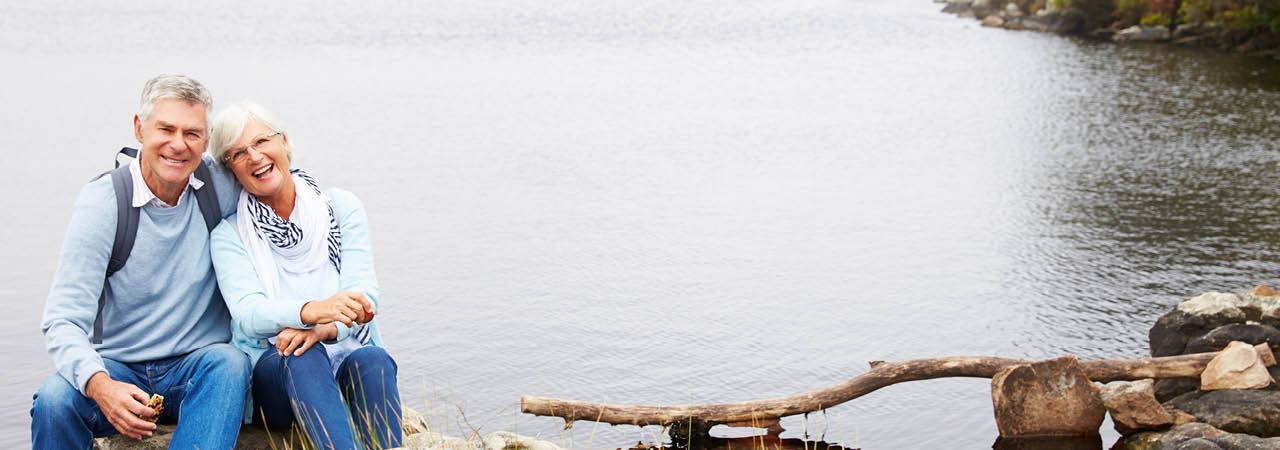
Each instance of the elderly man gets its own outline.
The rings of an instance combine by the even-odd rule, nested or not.
[[[156,420],[178,422],[170,449],[232,449],[238,436],[251,369],[245,354],[230,345],[229,313],[219,295],[210,258],[209,232],[204,215],[228,216],[235,208],[238,188],[231,176],[203,154],[208,142],[207,118],[213,100],[202,84],[185,76],[161,75],[144,86],[140,110],[134,117],[134,133],[141,146],[138,158],[124,171],[92,181],[79,191],[41,324],[56,370],[35,393],[32,410],[32,446],[36,449],[88,449],[94,438],[119,433],[138,440],[153,434]],[[112,272],[108,268],[118,239],[117,220],[137,226],[124,266]],[[117,187],[131,180],[133,195],[117,206]],[[164,397],[160,413],[147,406],[153,393]],[[210,168],[203,181],[194,175],[202,164]]]

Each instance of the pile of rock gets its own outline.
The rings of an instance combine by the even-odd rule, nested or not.
[[[453,437],[430,431],[430,427],[426,419],[420,414],[408,408],[403,408],[402,424],[405,438],[403,450],[566,450],[550,442],[506,432],[495,432],[484,436],[468,439]],[[122,436],[96,439],[94,446],[94,450],[159,450],[167,448],[174,429],[174,425],[160,425],[155,435],[140,441],[135,441]],[[237,441],[236,448],[242,450],[270,450],[299,447],[299,443],[295,441],[290,445],[282,433],[276,432],[268,436],[268,432],[260,427],[251,425],[243,427]]]
[[[1152,357],[1215,353],[1210,360],[1182,373],[1168,365],[1159,370],[1144,365],[1157,360],[1123,362],[1120,366],[1133,365],[1127,373],[1169,376],[1175,372],[1199,377],[1114,382],[1105,384],[1091,382],[1081,364],[1072,356],[1017,365],[1000,371],[991,379],[996,422],[1002,441],[1016,442],[1049,438],[1077,438],[1096,435],[1105,413],[1111,415],[1116,430],[1124,436],[1112,450],[1189,450],[1280,449],[1280,390],[1276,390],[1276,348],[1280,346],[1280,294],[1267,288],[1257,288],[1245,294],[1209,293],[1187,300],[1159,319],[1149,333]],[[1105,377],[1115,376],[1098,370],[1098,362],[1089,362],[1091,371]]]
[[[1253,350],[1252,344],[1266,344],[1274,350],[1280,347],[1280,303],[1278,293],[1264,286],[1243,294],[1207,293],[1183,302],[1159,319],[1149,334],[1152,356],[1164,356],[1221,351],[1197,380],[1187,379],[1110,383],[1102,388],[1102,396],[1119,432],[1126,437],[1116,444],[1116,449],[1280,449],[1280,391],[1276,390],[1275,375],[1280,370]]]
[[[1180,24],[1171,29],[1167,24],[1144,25],[1118,17],[1114,2],[1107,0],[1041,1],[1023,0],[934,0],[938,3],[946,3],[941,11],[979,20],[983,26],[1017,30],[1025,30],[1089,36],[1121,43],[1138,42],[1166,42],[1181,46],[1217,47],[1239,51],[1267,53],[1280,58],[1280,32],[1270,29],[1246,29],[1234,28],[1212,20]],[[1058,8],[1058,4],[1065,4],[1066,8]]]
[[[1027,30],[1070,34],[1082,32],[1085,28],[1085,16],[1075,10],[1057,10],[1050,6],[1031,13],[1022,5],[1016,2],[999,3],[995,0],[945,0],[944,12],[954,13],[961,17],[971,17],[980,20],[983,26],[1020,30]]]

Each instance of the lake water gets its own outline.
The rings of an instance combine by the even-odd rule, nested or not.
[[[31,393],[53,369],[39,333],[41,314],[75,193],[85,180],[109,166],[113,149],[133,143],[130,120],[144,79],[163,71],[192,74],[213,89],[216,105],[251,97],[271,108],[289,125],[299,163],[326,184],[355,191],[369,209],[384,301],[378,318],[399,365],[403,398],[451,434],[511,430],[579,448],[616,448],[654,439],[657,429],[583,424],[564,432],[561,420],[519,414],[518,398],[527,394],[626,404],[729,402],[787,395],[828,386],[867,371],[867,361],[955,355],[1135,357],[1147,355],[1146,332],[1155,319],[1183,299],[1208,290],[1242,290],[1280,275],[1280,62],[1259,57],[1162,47],[1128,47],[1034,33],[980,28],[976,22],[943,14],[928,0],[679,1],[605,0],[484,2],[326,1],[312,5],[125,1],[51,4],[9,0],[0,5],[0,148],[4,148],[1,299],[12,322],[2,329],[1,448],[27,447]],[[814,415],[784,419],[784,435],[870,449],[989,448],[996,436],[987,379],[948,379],[896,385]]]

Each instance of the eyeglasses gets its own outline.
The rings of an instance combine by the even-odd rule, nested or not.
[[[229,165],[236,164],[245,160],[248,156],[249,150],[261,153],[260,147],[269,143],[277,136],[281,135],[281,132],[274,132],[269,134],[263,135],[253,139],[252,143],[243,148],[229,150],[224,156],[224,163]]]

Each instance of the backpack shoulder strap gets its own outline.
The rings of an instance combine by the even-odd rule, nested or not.
[[[114,242],[106,273],[108,277],[123,268],[129,257],[136,236],[140,212],[140,208],[133,208],[131,204],[134,189],[132,177],[127,166],[115,168],[109,173],[115,192],[117,212],[117,222]]]
[[[134,160],[138,159],[139,151],[140,150],[128,147],[124,147],[117,153],[116,157],[115,166],[116,168],[120,167],[119,155],[122,154]]]
[[[117,213],[117,221],[113,244],[104,279],[104,286],[99,298],[93,329],[92,343],[98,344],[102,342],[103,315],[109,283],[108,279],[115,273],[124,267],[128,259],[135,241],[137,232],[140,212],[140,208],[133,208],[131,204],[133,193],[133,180],[127,165],[120,167],[117,161],[117,167],[109,173],[115,194]]]
[[[213,230],[221,220],[221,210],[215,186],[212,180],[210,169],[202,161],[195,171],[195,177],[203,183],[200,189],[195,190],[196,199],[209,231]]]

